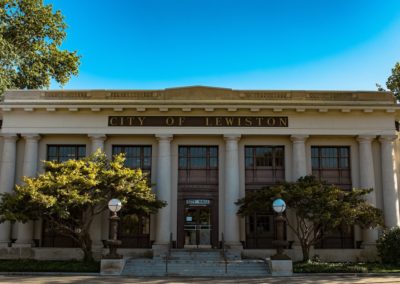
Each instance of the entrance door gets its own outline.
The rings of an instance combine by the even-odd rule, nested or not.
[[[211,218],[211,210],[210,206],[192,206],[188,205],[185,207],[184,234],[184,247],[211,247],[211,235],[212,231]]]

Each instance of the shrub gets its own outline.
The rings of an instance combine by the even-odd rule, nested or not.
[[[381,237],[378,239],[377,244],[378,255],[379,255],[383,263],[400,264],[400,227],[394,227],[384,231]]]

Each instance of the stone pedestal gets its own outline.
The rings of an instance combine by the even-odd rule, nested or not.
[[[269,263],[269,265],[272,277],[273,276],[292,276],[293,274],[293,265],[292,260],[275,260],[267,259],[267,263]]]
[[[121,275],[126,263],[125,259],[102,259],[101,261],[101,265],[100,274],[103,275]]]

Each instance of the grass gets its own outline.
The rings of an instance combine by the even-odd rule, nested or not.
[[[400,265],[393,265],[377,263],[346,263],[340,262],[336,263],[318,262],[298,262],[294,263],[293,267],[294,273],[400,273]]]
[[[60,272],[93,273],[98,273],[100,270],[100,263],[98,262],[67,261],[50,261],[28,260],[0,260],[0,272]]]

